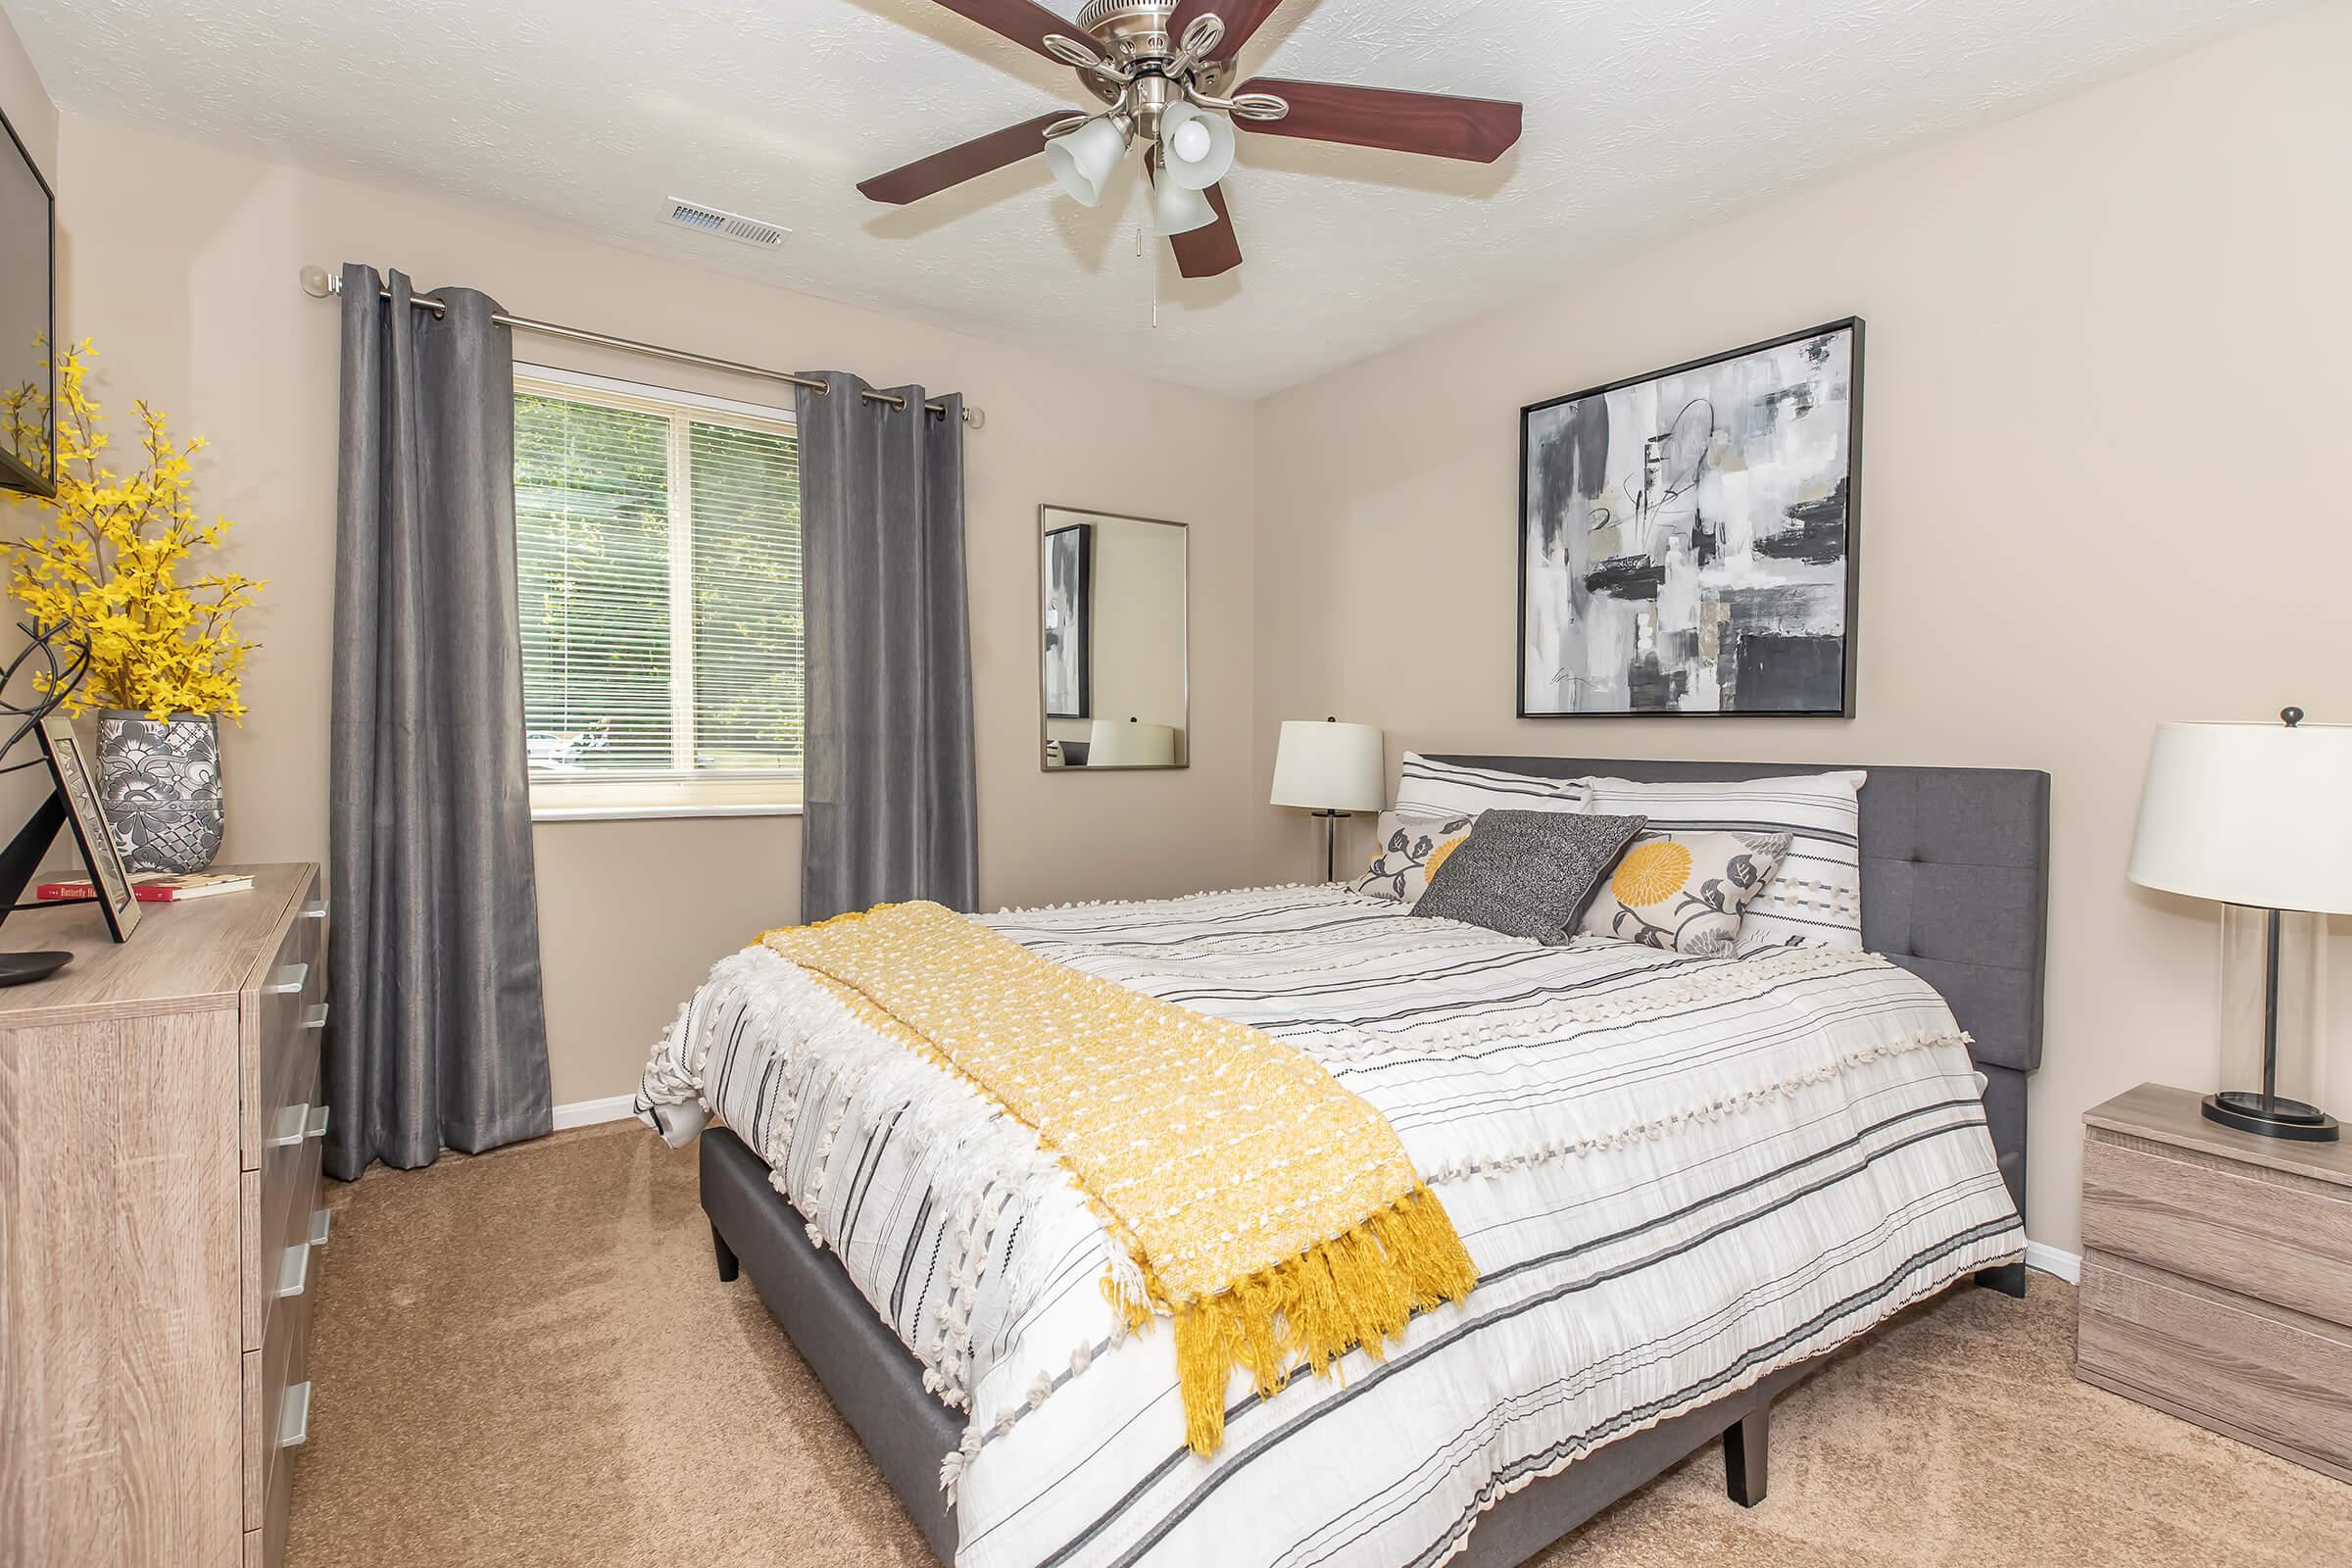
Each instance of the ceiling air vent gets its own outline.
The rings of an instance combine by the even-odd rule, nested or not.
[[[782,226],[706,205],[672,198],[666,208],[669,220],[687,228],[764,249],[780,244],[790,231]]]

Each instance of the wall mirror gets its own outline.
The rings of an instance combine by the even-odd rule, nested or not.
[[[1040,508],[1042,765],[1049,770],[1164,768],[1189,766],[1187,527],[1182,524],[1048,505]]]

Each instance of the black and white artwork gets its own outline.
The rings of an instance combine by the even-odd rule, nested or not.
[[[1522,410],[1520,715],[1851,715],[1863,322],[1852,318]]]
[[[1082,522],[1045,532],[1044,669],[1046,713],[1049,718],[1088,718],[1092,716],[1092,657],[1091,640],[1093,526]]]

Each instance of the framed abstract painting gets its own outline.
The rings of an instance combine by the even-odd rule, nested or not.
[[[1045,710],[1048,718],[1080,719],[1092,716],[1094,529],[1091,523],[1076,523],[1045,530],[1044,676]]]
[[[1518,704],[1519,716],[1853,716],[1864,322],[1852,318],[1521,410]]]

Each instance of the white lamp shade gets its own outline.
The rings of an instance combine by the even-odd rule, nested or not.
[[[1096,719],[1092,722],[1086,765],[1090,768],[1175,766],[1177,731],[1174,726],[1136,720]]]
[[[2344,913],[2352,910],[2352,725],[2193,722],[2159,725],[2150,756],[2129,870],[2131,880],[2150,888],[2255,907]]]
[[[1382,732],[1376,726],[1327,721],[1284,721],[1280,734],[1270,804],[1339,811],[1377,811],[1385,799]]]
[[[1199,191],[1218,182],[1232,169],[1235,153],[1235,133],[1229,121],[1219,115],[1208,114],[1181,101],[1169,107],[1162,115],[1158,172],[1175,184]]]
[[[1202,192],[1164,178],[1155,182],[1153,193],[1154,225],[1157,232],[1164,236],[1172,236],[1207,226],[1216,220],[1216,213]]]
[[[1047,140],[1045,157],[1057,182],[1074,199],[1091,208],[1100,201],[1104,184],[1130,145],[1127,132],[1107,116],[1097,118],[1065,135]]]

